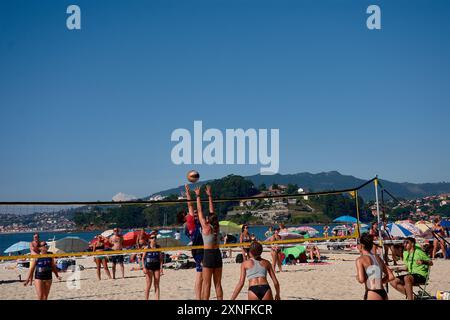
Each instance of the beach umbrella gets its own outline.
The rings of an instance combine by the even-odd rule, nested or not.
[[[18,252],[31,249],[30,248],[30,242],[22,241],[21,241],[12,245],[5,250],[4,253],[9,253]]]
[[[310,235],[314,235],[318,233],[319,233],[319,231],[312,227],[308,226],[302,226],[295,228],[295,229],[300,232],[305,232],[309,234]]]
[[[129,247],[135,245],[137,241],[138,237],[141,232],[142,231],[130,231],[123,235],[123,247]],[[144,235],[146,235],[145,232]]]
[[[414,234],[405,228],[398,224],[393,223],[389,223],[386,227],[390,235],[394,237],[399,237],[403,238],[407,237],[414,236]]]
[[[420,221],[415,224],[415,225],[422,233],[426,233],[431,231],[428,229],[432,229],[433,225],[431,222],[425,221]]]
[[[413,224],[413,221],[409,219],[405,219],[407,220],[399,220],[395,221],[395,223],[400,224],[406,223],[410,223]]]
[[[450,221],[448,220],[442,220],[440,224],[441,224],[442,227],[446,228],[450,228]]]
[[[304,236],[298,233],[292,232],[282,232],[278,234],[281,238],[281,240],[293,239],[297,239],[304,238]],[[268,241],[267,239],[266,241]]]
[[[413,224],[407,221],[399,221],[401,222],[395,223],[401,226],[409,231],[416,236],[420,236],[422,233],[420,229]]]
[[[113,236],[114,232],[113,229],[108,229],[110,230],[107,230],[100,234],[104,237],[107,238],[109,238],[112,234]]]
[[[220,230],[221,232],[226,233],[240,233],[242,228],[241,225],[239,225],[231,221],[221,221],[219,222]]]
[[[357,221],[357,219],[351,216],[345,215],[346,216],[341,216],[333,220],[335,222],[354,223],[358,222]]]
[[[283,249],[282,252],[286,255],[284,256],[288,256],[291,254],[295,257],[293,258],[298,258],[300,255],[306,251],[306,247],[304,246],[294,246],[296,247],[291,247]]]
[[[60,239],[49,243],[49,251],[53,253],[63,253],[78,252],[82,252],[86,250],[88,248],[89,244],[88,242],[78,237],[66,237],[61,239]]]

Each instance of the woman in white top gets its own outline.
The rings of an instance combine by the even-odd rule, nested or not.
[[[388,296],[383,286],[384,285],[395,278],[392,272],[378,255],[374,255],[371,253],[373,248],[373,236],[367,233],[363,233],[359,240],[358,248],[361,254],[361,255],[356,261],[357,274],[356,278],[359,283],[365,283],[365,291],[364,300],[388,300]]]

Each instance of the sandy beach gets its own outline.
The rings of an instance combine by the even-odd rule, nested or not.
[[[324,249],[323,254],[326,258],[325,262],[320,264],[303,264],[284,266],[285,272],[277,273],[281,288],[281,298],[288,300],[362,300],[364,293],[364,286],[356,282],[355,260],[358,256],[356,252],[338,253],[329,253]],[[145,279],[141,270],[131,271],[132,267],[136,268],[137,264],[125,264],[125,279],[106,280],[106,275],[102,272],[103,280],[97,281],[95,266],[92,257],[77,259],[77,265],[83,265],[85,269],[80,272],[79,289],[69,288],[71,283],[70,279],[74,277],[74,272],[61,272],[62,281],[54,280],[49,299],[54,300],[62,299],[67,300],[120,300],[131,299],[140,300],[144,298]],[[18,270],[12,262],[0,263],[0,299],[15,300],[36,299],[34,287],[24,287],[19,278],[25,279],[28,269]],[[179,270],[165,269],[161,281],[161,299],[169,299],[192,300],[194,296],[193,288],[195,269],[185,269]],[[431,270],[430,281],[427,291],[435,296],[437,290],[450,291],[450,260],[439,259],[434,261],[434,265]],[[233,259],[224,259],[223,282],[224,298],[229,299],[239,278],[240,264],[235,263]],[[406,298],[389,286],[389,298],[393,300],[402,300]],[[247,299],[247,286],[244,286],[238,299]],[[264,253],[264,258],[269,258],[269,253]],[[212,290],[211,298],[215,299],[215,294]]]

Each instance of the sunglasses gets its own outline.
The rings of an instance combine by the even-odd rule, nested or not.
[[[157,238],[154,236],[149,237],[150,240],[153,240]]]

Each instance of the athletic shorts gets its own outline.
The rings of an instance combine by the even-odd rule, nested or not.
[[[414,284],[425,284],[426,282],[426,278],[424,276],[417,274],[406,274],[412,276],[414,280]],[[402,275],[397,277],[402,280],[404,283],[404,277],[407,275]]]
[[[113,255],[115,256],[111,256],[111,262],[115,264],[120,264],[124,262],[124,256],[122,255]]]
[[[204,249],[203,263],[203,267],[208,268],[222,268],[223,265],[221,252],[219,248],[215,249]]]
[[[37,272],[35,274],[35,279],[38,280],[52,280],[52,271],[48,271],[50,272],[39,272],[41,273]]]
[[[195,253],[193,249],[192,252],[193,250],[192,254],[195,261],[196,269],[197,272],[202,272],[202,264],[204,256],[204,254],[203,250],[196,250]]]
[[[160,270],[161,266],[160,268],[161,265],[159,261],[154,261],[156,262],[151,262],[145,263],[145,269],[152,271],[156,271]]]

